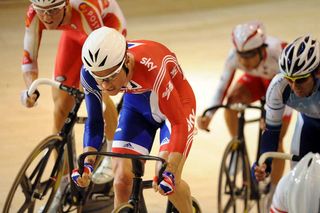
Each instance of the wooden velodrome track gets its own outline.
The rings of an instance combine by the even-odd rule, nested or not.
[[[290,41],[303,34],[310,33],[320,39],[320,8],[318,0],[309,0],[301,1],[297,0],[261,1],[238,0],[227,3],[221,0],[217,1],[207,0],[158,0],[154,1],[140,0],[119,0],[128,21],[128,38],[147,39],[155,40],[164,43],[175,52],[186,75],[193,87],[197,96],[198,114],[204,109],[216,84],[223,66],[225,58],[232,44],[230,38],[232,27],[240,22],[257,19],[265,23],[268,34]],[[36,108],[28,109],[24,108],[20,103],[20,92],[24,87],[20,69],[23,48],[24,18],[28,0],[0,0],[0,48],[1,46],[0,57],[2,67],[0,82],[1,99],[0,108],[0,144],[0,210],[4,204],[5,198],[17,172],[24,160],[32,149],[41,139],[50,134],[52,123],[52,105],[50,88],[40,87],[41,97]],[[184,177],[190,184],[192,193],[199,201],[205,213],[216,212],[218,171],[222,152],[229,138],[223,118],[222,112],[218,112],[211,125],[212,132],[208,133],[200,131],[196,137],[185,168]],[[44,32],[39,57],[40,77],[51,77],[53,68],[59,32],[55,31]],[[152,213],[163,212],[165,199],[159,195],[154,195],[151,191],[146,194],[148,204]],[[250,145],[249,151],[253,159],[255,151],[256,128],[250,125],[247,129],[247,138]],[[77,127],[77,138],[79,150],[81,146],[82,127]],[[289,147],[293,124],[291,124],[286,140],[286,151]],[[154,146],[154,154],[158,146]]]

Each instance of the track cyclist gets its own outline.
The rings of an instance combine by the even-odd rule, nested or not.
[[[279,62],[281,73],[277,74],[271,83],[268,89],[266,99],[266,128],[262,136],[262,140],[260,152],[276,151],[278,146],[280,130],[282,122],[281,118],[283,114],[286,104],[299,112],[291,144],[291,153],[302,157],[310,152],[320,153],[319,139],[320,135],[320,81],[317,76],[320,69],[320,42],[310,35],[306,35],[298,38],[288,45],[283,51],[280,57]],[[271,160],[260,166],[254,165],[253,167],[255,176],[258,181],[264,180],[270,171]]]
[[[282,50],[287,44],[275,37],[266,35],[264,24],[259,21],[251,21],[235,26],[232,32],[232,40],[234,47],[230,50],[229,55],[225,62],[224,68],[213,97],[209,107],[221,104],[227,97],[227,104],[238,103],[250,104],[260,99],[265,96],[267,88],[272,78],[279,72],[278,59]],[[226,123],[232,138],[236,137],[237,129],[237,122],[233,122],[237,119],[237,112],[229,109],[225,111],[225,117]],[[287,108],[285,113],[283,113],[283,122],[279,144],[279,151],[283,152],[282,140],[287,130],[291,116],[291,109]],[[277,173],[272,174],[272,181],[271,190],[273,191],[277,183],[281,177],[284,170],[284,161],[278,161],[274,169]],[[208,113],[205,117],[198,117],[197,121],[199,129],[207,130],[211,120],[215,113],[214,111]],[[229,89],[235,74],[236,70],[242,70],[244,73],[237,81],[230,92]]]
[[[196,109],[196,100],[192,89],[185,77],[174,53],[161,44],[153,41],[141,40],[126,41],[120,33],[111,28],[103,27],[89,34],[82,50],[82,59],[84,64],[81,81],[85,89],[89,124],[85,132],[85,139],[88,143],[87,146],[98,147],[101,141],[103,121],[99,112],[101,108],[101,94],[106,93],[110,95],[115,95],[122,91],[125,92],[122,109],[119,116],[119,123],[114,138],[112,151],[118,153],[141,154],[146,155],[150,153],[156,131],[160,128],[160,147],[159,156],[168,160],[168,167],[162,175],[163,179],[158,186],[157,181],[159,177],[154,178],[154,189],[163,195],[168,195],[169,199],[180,212],[192,212],[192,205],[190,189],[187,183],[181,179],[182,170],[192,144]],[[132,183],[131,161],[127,159],[113,158],[115,201],[115,207],[129,200]],[[94,162],[94,156],[88,156],[85,161],[87,166],[86,172],[82,176],[75,170],[72,177],[76,183],[83,187],[88,186],[91,166]]]
[[[22,73],[27,89],[34,80],[38,78],[38,54],[42,35],[45,30],[58,30],[62,31],[60,39],[55,64],[54,75],[54,79],[68,86],[79,87],[80,77],[80,70],[82,65],[81,58],[81,49],[84,42],[90,32],[102,26],[106,26],[114,28],[124,35],[126,35],[126,21],[119,6],[115,0],[34,0],[30,0],[31,3],[27,11],[25,22],[24,51],[22,66]],[[53,134],[58,133],[62,126],[67,115],[74,103],[74,99],[66,93],[57,89],[53,89],[52,94],[54,105],[54,117]],[[105,130],[110,149],[114,133],[117,123],[117,113],[114,104],[108,95],[104,95],[103,99],[107,109],[104,113],[104,118],[109,122],[106,122]],[[96,175],[96,183],[106,182],[112,178],[112,174],[110,160],[106,159],[105,166],[98,169]],[[21,101],[27,107],[33,107],[41,94],[37,91],[29,97],[26,92],[28,90],[23,90],[21,94]],[[59,190],[56,197],[58,204],[59,194],[68,182],[68,174],[63,179]],[[52,212],[55,211],[53,206]]]

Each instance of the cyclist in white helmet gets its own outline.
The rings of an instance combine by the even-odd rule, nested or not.
[[[39,74],[38,59],[38,54],[41,44],[41,38],[44,31],[49,30],[58,30],[62,31],[57,52],[54,71],[54,76],[55,80],[72,87],[79,87],[80,77],[80,70],[82,65],[81,56],[81,49],[84,42],[87,37],[93,30],[103,26],[108,26],[114,28],[124,35],[126,35],[126,22],[118,3],[114,0],[30,0],[31,3],[26,14],[24,44],[24,50],[22,66],[22,73],[27,89],[34,80],[38,78]],[[66,93],[60,90],[53,88],[52,93],[54,104],[54,119],[53,132],[54,134],[59,132],[67,115],[74,103],[74,99]],[[108,95],[104,95],[103,99],[107,110],[104,111],[104,117],[106,121],[105,132],[110,149],[114,133],[117,123],[117,113],[113,102]],[[109,158],[105,158],[104,163],[93,176],[93,180],[97,183],[103,183],[112,180],[111,162]],[[39,91],[29,97],[24,89],[21,94],[21,101],[27,107],[33,107],[39,96]]]
[[[282,177],[276,189],[273,199],[270,212],[275,213],[315,213],[319,213],[320,211],[320,157],[319,153],[312,153],[310,152],[302,158],[298,164],[287,174]]]
[[[262,136],[260,153],[271,151],[276,151],[278,146],[281,124],[285,106],[289,106],[299,112],[291,144],[291,153],[296,155],[303,156],[310,152],[320,152],[320,146],[319,142],[320,134],[320,80],[315,76],[319,73],[320,67],[320,42],[310,35],[306,35],[298,38],[287,46],[283,51],[279,59],[279,64],[281,72],[274,77],[268,89],[266,97],[266,128]],[[271,161],[267,161],[267,163],[259,166],[254,165],[254,172],[258,181],[265,179],[271,168]]]
[[[279,72],[278,59],[283,48],[285,47],[286,43],[272,36],[267,36],[264,25],[259,21],[252,21],[236,25],[232,32],[232,41],[234,46],[230,51],[229,55],[225,62],[224,68],[211,102],[210,102],[208,107],[221,104],[226,99],[227,104],[238,103],[249,104],[264,97],[268,86],[272,78]],[[237,112],[232,110],[225,110],[225,118],[227,126],[232,137],[236,137],[237,127],[237,122],[233,122],[237,119]],[[283,151],[282,140],[288,127],[291,115],[291,110],[288,108],[283,117],[283,126],[280,138],[279,151]],[[210,123],[216,111],[211,111],[204,117],[199,117],[197,121],[199,129],[207,130]],[[284,162],[278,161],[275,169],[278,173],[273,174],[272,179],[273,185],[272,189],[275,189],[274,185],[279,181],[284,169]],[[244,73],[237,81],[232,89],[229,89],[237,70],[243,71]]]
[[[110,28],[104,27],[91,33],[87,39],[82,49],[82,58],[84,65],[81,78],[81,82],[85,89],[86,93],[87,112],[89,120],[84,137],[90,139],[86,146],[98,147],[101,142],[96,139],[102,132],[103,121],[101,117],[101,94],[106,93],[110,95],[114,95],[125,91],[122,110],[120,112],[118,126],[113,143],[112,152],[128,154],[150,154],[156,132],[159,128],[160,143],[159,156],[168,160],[168,166],[162,175],[163,179],[158,185],[158,171],[153,183],[155,190],[169,199],[180,212],[188,213],[192,212],[190,187],[181,177],[183,168],[190,150],[193,140],[196,104],[194,93],[183,72],[174,53],[162,44],[153,41],[143,40],[126,41],[120,33]],[[130,159],[114,158],[113,163],[114,176],[115,207],[128,201],[132,187],[132,167]],[[88,156],[85,160],[87,171],[82,176],[75,170],[72,175],[73,180],[80,186],[86,186],[90,183],[88,177],[91,171],[91,166],[95,161],[94,156]]]

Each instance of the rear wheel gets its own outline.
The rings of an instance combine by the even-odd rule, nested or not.
[[[61,146],[61,136],[53,135],[43,140],[32,152],[26,160],[19,172],[10,190],[5,203],[3,212],[36,212],[38,211],[47,212],[50,205],[58,188],[58,186],[61,180],[62,174],[61,170],[62,162],[56,163],[56,154]],[[53,169],[56,164],[57,167],[53,173]]]
[[[248,159],[244,154],[241,146],[241,142],[237,140],[232,140],[227,146],[224,153],[221,163],[220,171],[219,175],[218,196],[218,212],[221,213],[234,212],[232,213],[241,212],[248,212],[248,205],[250,197],[250,171]]]
[[[192,197],[192,213],[200,213],[202,212],[200,207],[199,203],[196,198]],[[170,213],[179,213],[179,212],[173,205],[169,200],[167,206],[167,211],[165,212]]]

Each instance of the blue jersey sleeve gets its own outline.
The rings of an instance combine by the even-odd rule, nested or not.
[[[83,144],[84,147],[90,146],[95,148],[99,150],[103,139],[104,131],[104,121],[103,117],[102,98],[101,90],[98,87],[97,83],[89,73],[89,72],[82,68],[81,73],[81,83],[84,89],[86,106],[88,118],[85,124]]]

